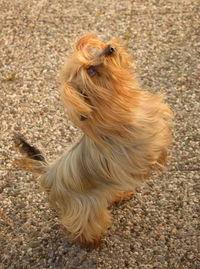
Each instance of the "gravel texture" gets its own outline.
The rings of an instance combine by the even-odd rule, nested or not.
[[[122,1],[60,0],[29,0],[0,0],[1,17],[0,28],[1,33],[0,76],[1,85],[0,124],[1,133],[0,152],[0,225],[1,229],[0,246],[0,268],[95,268],[190,269],[200,268],[200,258],[197,253],[200,247],[199,170],[199,95],[200,83],[198,69],[200,65],[200,33],[199,29],[200,13],[199,1],[191,0],[126,0]],[[171,151],[171,162],[167,171],[160,175],[152,175],[151,179],[138,189],[134,199],[111,208],[113,217],[113,225],[103,238],[101,247],[97,250],[83,249],[79,246],[71,243],[62,233],[57,216],[49,207],[45,196],[40,190],[36,177],[25,171],[21,170],[12,163],[17,156],[12,140],[14,132],[22,133],[27,139],[45,152],[49,159],[53,159],[69,145],[78,139],[80,132],[68,119],[60,102],[58,76],[61,65],[77,37],[88,32],[97,32],[103,40],[119,37],[126,41],[130,53],[134,55],[141,82],[144,87],[155,92],[159,91],[164,93],[175,115],[174,145]]]

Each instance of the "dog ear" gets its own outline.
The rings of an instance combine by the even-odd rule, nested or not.
[[[75,48],[77,51],[82,50],[85,45],[88,41],[89,39],[91,43],[91,39],[95,41],[96,39],[97,41],[97,38],[95,34],[93,33],[89,33],[91,34],[87,34],[81,37],[77,42],[75,46]]]
[[[72,120],[73,121],[77,123],[81,121],[83,121],[87,119],[92,110],[91,106],[85,100],[82,93],[81,93],[75,88],[71,85],[72,84],[68,82],[63,85],[61,92],[61,96],[63,101],[67,108],[68,112],[68,114]]]

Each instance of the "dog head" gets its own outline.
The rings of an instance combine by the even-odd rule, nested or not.
[[[94,34],[88,34],[79,39],[75,46],[74,53],[67,59],[62,76],[62,98],[67,108],[70,119],[83,130],[87,134],[94,137],[115,133],[121,129],[123,125],[131,121],[130,113],[132,113],[133,99],[136,101],[136,92],[132,89],[134,85],[136,85],[133,66],[130,57],[118,40],[113,40],[106,43],[101,42]]]

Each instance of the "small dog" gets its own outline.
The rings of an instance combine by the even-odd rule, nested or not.
[[[41,174],[40,179],[41,185],[48,195],[49,201],[59,214],[65,231],[70,238],[84,246],[95,247],[99,245],[101,236],[111,224],[111,219],[108,209],[109,204],[131,198],[136,188],[149,176],[151,171],[163,168],[167,158],[167,147],[171,144],[172,138],[171,132],[172,120],[172,113],[168,105],[163,102],[163,97],[159,94],[153,94],[143,90],[138,84],[131,58],[118,40],[113,40],[107,43],[102,43],[94,34],[89,34],[80,38],[76,44],[74,52],[67,60],[62,75],[61,96],[70,118],[74,124],[81,128],[84,134],[78,143],[56,160],[53,164],[49,164],[39,150],[31,146],[21,137],[16,138],[16,143],[24,157],[17,162],[32,171]]]

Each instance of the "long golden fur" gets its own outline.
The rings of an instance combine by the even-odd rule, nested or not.
[[[82,37],[76,44],[74,52],[67,60],[62,75],[62,90],[61,95],[69,116],[74,123],[81,128],[84,134],[78,143],[65,153],[52,164],[46,163],[40,153],[30,154],[24,146],[25,141],[18,137],[18,144],[22,152],[26,153],[25,158],[21,160],[20,164],[41,173],[41,185],[47,194],[51,205],[58,211],[65,231],[71,239],[85,246],[97,246],[100,241],[100,237],[112,223],[107,206],[112,202],[129,198],[135,190],[149,175],[152,170],[157,170],[163,167],[167,157],[167,148],[171,142],[171,125],[172,113],[168,105],[163,102],[163,97],[159,94],[155,95],[143,90],[138,84],[131,58],[117,39],[103,44],[95,35],[89,34]]]

